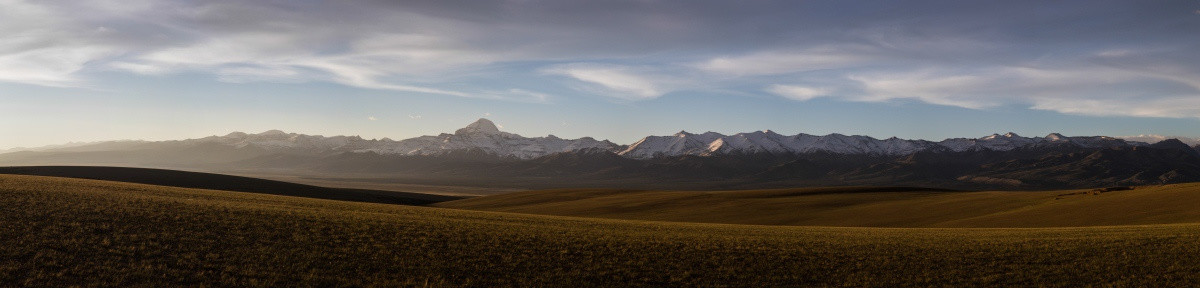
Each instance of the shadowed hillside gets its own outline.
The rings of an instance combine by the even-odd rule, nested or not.
[[[964,192],[900,187],[850,187],[728,191],[678,191],[587,189],[529,191],[437,203],[437,207],[539,214],[627,219],[692,222],[745,224],[825,226],[908,227],[1041,227],[1195,223],[1200,221],[1200,183],[1139,187],[1131,190],[1101,189],[1023,192],[1019,191]]]
[[[253,178],[218,174],[158,169],[113,167],[69,166],[29,166],[25,167],[0,167],[0,174],[32,175],[77,178],[147,184],[177,187],[260,193],[278,195],[337,200],[393,204],[418,205],[425,205],[438,202],[463,199],[460,197],[391,191],[360,189],[332,188]]]

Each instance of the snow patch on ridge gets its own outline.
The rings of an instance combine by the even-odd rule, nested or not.
[[[553,136],[529,138],[514,134],[500,131],[497,125],[487,119],[480,119],[463,128],[456,130],[454,134],[442,134],[435,136],[424,136],[397,141],[385,138],[378,140],[366,140],[356,136],[338,136],[328,137],[299,134],[273,130],[257,134],[249,134],[236,132],[223,136],[216,136],[184,141],[199,142],[214,142],[239,148],[254,147],[265,149],[347,152],[371,152],[388,155],[430,156],[444,154],[459,150],[478,149],[490,154],[507,158],[530,159],[556,153],[593,148],[597,148],[615,152],[620,150],[620,146],[608,141],[599,141],[589,137],[578,139],[563,139]]]
[[[648,136],[626,147],[607,141],[585,137],[578,139],[562,139],[553,135],[532,138],[500,131],[497,125],[488,119],[480,119],[450,134],[431,135],[395,141],[389,139],[367,140],[357,136],[337,136],[329,137],[299,134],[273,130],[255,134],[236,132],[223,136],[213,136],[184,142],[214,142],[241,148],[252,147],[264,149],[336,152],[370,152],[388,155],[416,155],[435,156],[466,149],[477,150],[504,158],[530,159],[558,153],[588,149],[609,151],[628,158],[641,159],[687,155],[708,156],[728,154],[782,154],[825,153],[894,156],[911,154],[924,151],[947,152],[981,151],[1004,151],[1041,145],[1070,145],[1087,148],[1112,147],[1149,144],[1138,142],[1128,142],[1118,138],[1102,136],[1070,137],[1055,133],[1042,137],[1024,137],[1011,132],[975,138],[951,138],[936,142],[921,140],[909,140],[893,137],[882,140],[867,136],[832,134],[822,136],[802,134],[788,136],[766,130],[729,135],[713,132],[698,134],[683,131],[667,136]]]
[[[687,155],[709,155],[743,153],[797,154],[804,153],[825,152],[838,154],[903,155],[924,151],[950,151],[955,152],[988,150],[997,151],[1006,151],[1028,146],[1052,143],[1065,143],[1087,148],[1107,147],[1133,145],[1120,139],[1103,136],[1081,137],[1069,137],[1056,133],[1039,138],[1023,137],[1011,132],[1002,135],[994,134],[979,138],[952,138],[937,142],[922,140],[907,140],[894,137],[882,140],[867,136],[834,134],[819,136],[804,134],[789,136],[780,135],[769,130],[736,134],[727,136],[715,133],[700,135],[681,132],[671,136],[649,136],[631,145],[618,154],[629,158],[642,159]]]

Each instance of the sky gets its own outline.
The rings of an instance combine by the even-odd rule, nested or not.
[[[1013,132],[1029,137],[1049,134],[1129,136],[1138,135],[1200,137],[1200,1],[602,1],[542,0],[318,1],[0,0],[0,149],[122,139],[171,140],[275,129],[298,133],[400,139],[451,132],[480,118],[492,119],[502,130],[527,136],[592,137],[627,144],[649,135],[713,131],[728,134],[770,129],[782,134],[844,134],[936,140]]]

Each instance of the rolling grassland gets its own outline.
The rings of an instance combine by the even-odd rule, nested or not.
[[[1062,227],[1200,223],[1200,182],[1159,186],[1135,187],[1131,190],[1097,189],[1050,191],[993,191],[971,192],[898,187],[845,187],[726,191],[671,191],[649,190],[584,189],[528,191],[436,203],[438,207],[552,215],[666,221],[741,224],[819,226],[888,227]]]
[[[490,287],[523,286],[643,286],[758,287],[781,286],[1072,286],[1095,285],[1134,286],[1195,286],[1200,282],[1200,225],[1190,224],[1030,229],[797,227],[656,222],[531,215],[353,202],[52,177],[0,175],[0,286],[467,286]]]
[[[157,185],[175,187],[258,193],[334,200],[407,205],[422,205],[463,198],[461,197],[430,194],[368,189],[334,188],[250,177],[198,172],[147,168],[88,166],[19,166],[15,167],[0,167],[0,174],[29,175],[88,179]]]

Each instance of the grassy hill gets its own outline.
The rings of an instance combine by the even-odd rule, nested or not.
[[[530,215],[352,202],[51,177],[0,175],[0,258],[0,284],[19,286],[468,286],[496,287],[515,286],[890,286],[1193,286],[1200,283],[1200,224],[1030,229],[909,229],[758,226],[631,221]]]
[[[160,169],[116,167],[82,166],[20,166],[18,167],[0,167],[0,174],[34,175],[104,180],[188,188],[194,188],[259,193],[336,200],[392,204],[423,205],[445,201],[462,199],[462,197],[366,189],[333,188],[246,177],[219,174]]]
[[[549,190],[521,192],[438,203],[437,207],[538,214],[666,221],[743,224],[821,226],[906,227],[1045,227],[1200,223],[1200,183],[1144,187],[1124,191],[1080,190],[1019,192],[966,192],[897,187],[850,187],[728,191],[671,191],[592,189]]]

